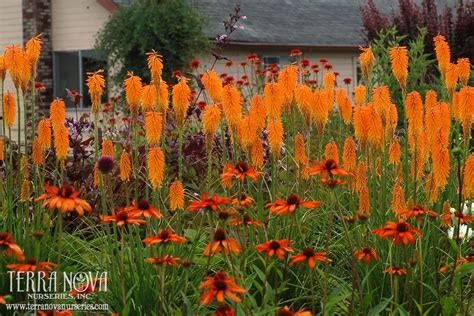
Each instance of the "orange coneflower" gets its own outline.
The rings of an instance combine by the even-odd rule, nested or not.
[[[251,120],[253,125],[257,127],[257,133],[259,133],[260,134],[263,130],[265,126],[265,107],[263,99],[260,95],[254,95],[251,100],[250,104],[250,108],[248,114],[249,119]]]
[[[366,101],[366,87],[363,85],[359,85],[354,88],[354,94],[355,104],[358,105],[364,105]]]
[[[265,252],[267,256],[271,257],[276,254],[279,259],[283,260],[286,252],[293,252],[292,248],[288,246],[293,241],[289,240],[271,240],[267,242],[264,242],[266,243],[256,245],[255,247],[258,252]]]
[[[246,214],[242,216],[242,219],[237,218],[235,217],[230,220],[229,223],[236,226],[241,225],[249,226],[250,225],[259,226],[263,226],[264,224],[262,221],[250,219],[252,218],[247,214]]]
[[[446,68],[450,62],[451,57],[450,54],[450,50],[449,45],[443,35],[439,35],[435,37],[434,38],[435,50],[439,68],[440,69],[442,74],[444,75],[446,70]]]
[[[283,142],[283,138],[284,130],[283,125],[280,119],[276,119],[268,122],[267,130],[268,132],[268,140],[271,151],[273,155],[277,158],[279,157],[281,150]]]
[[[139,199],[138,202],[134,200],[131,206],[125,208],[124,210],[130,213],[131,215],[135,215],[142,216],[146,218],[162,218],[163,216],[159,210],[154,207],[151,203],[143,199]]]
[[[238,89],[232,84],[229,84],[224,87],[222,102],[222,106],[225,117],[228,123],[232,130],[236,130],[239,122],[242,115],[242,103],[243,103],[241,95]]]
[[[214,316],[235,316],[236,313],[234,309],[232,309],[229,305],[225,304],[221,304],[216,310],[214,314]]]
[[[470,63],[469,58],[458,58],[456,66],[457,66],[457,71],[459,79],[463,85],[467,85],[469,80],[470,74],[470,70],[471,66]]]
[[[199,287],[200,290],[207,288],[208,290],[202,294],[199,300],[203,302],[206,305],[211,303],[215,298],[219,302],[224,302],[226,296],[232,300],[236,302],[241,302],[241,299],[234,293],[244,293],[247,291],[235,284],[234,281],[223,272],[217,272],[213,277],[209,276],[205,277],[205,280]]]
[[[440,226],[443,227],[448,228],[453,226],[452,216],[451,211],[451,207],[447,200],[443,204],[443,206],[441,218],[441,222]]]
[[[59,125],[55,131],[54,134],[54,145],[56,153],[58,160],[64,160],[67,156],[69,149],[69,136],[68,129],[63,125]]]
[[[314,268],[316,265],[316,261],[325,262],[332,262],[332,260],[328,258],[327,257],[327,252],[315,252],[313,248],[309,248],[302,249],[304,250],[300,253],[292,256],[289,258],[291,259],[290,266],[294,265],[295,263],[299,263],[304,261],[307,260],[310,268]]]
[[[272,120],[275,119],[279,119],[281,115],[282,108],[283,102],[283,90],[279,83],[272,82],[266,84],[264,90],[264,100],[267,118]]]
[[[156,267],[157,265],[170,266],[178,266],[180,262],[183,259],[175,257],[174,257],[171,255],[164,255],[166,256],[156,257],[146,258],[145,261],[146,263],[150,263],[154,265]]]
[[[152,80],[156,83],[160,82],[161,77],[163,68],[162,55],[159,55],[153,48],[152,51],[147,53],[146,52],[147,58],[147,63],[151,74]]]
[[[466,215],[462,213],[464,212],[459,211],[455,211],[454,215],[457,220],[458,220],[459,224],[463,225],[467,225],[471,224],[474,220],[474,216]]]
[[[463,189],[462,193],[464,198],[473,198],[474,196],[474,155],[470,155],[468,159],[466,161],[464,165],[463,172],[464,177],[463,180],[464,181],[463,185]]]
[[[148,85],[144,85],[141,89],[141,103],[143,111],[151,111],[155,109],[156,109],[157,103],[157,93],[156,86],[152,83]]]
[[[240,253],[240,247],[236,240],[232,238],[227,237],[224,230],[218,227],[214,233],[213,241],[208,244],[203,252],[203,256],[207,256],[211,254],[217,254],[222,252],[228,255],[232,252],[236,255]]]
[[[174,211],[175,210],[180,209],[180,210],[184,209],[184,190],[182,182],[177,179],[171,183],[170,186],[169,191],[170,205],[170,209]]]
[[[40,166],[44,164],[44,154],[43,150],[42,145],[38,137],[35,137],[33,143],[32,148],[32,152],[33,164],[37,166]],[[3,148],[1,148],[2,150],[2,155],[3,153]],[[2,141],[2,146],[3,144],[3,139]],[[4,160],[2,159],[0,159],[0,160]]]
[[[212,197],[209,197],[208,193],[206,192],[202,194],[201,200],[189,201],[189,205],[187,209],[190,211],[196,211],[202,209],[211,209],[212,211],[216,211],[218,206],[227,204],[231,202],[231,199],[222,197],[220,197],[215,194],[214,193]]]
[[[103,68],[98,70],[94,72],[87,72],[88,77],[86,81],[89,91],[91,97],[92,107],[92,111],[96,116],[99,112],[101,101],[101,96],[103,95],[104,91],[105,84],[105,80],[102,74],[104,72]]]
[[[308,159],[306,154],[305,143],[303,135],[301,133],[297,133],[295,136],[295,160],[298,164],[303,165],[303,166],[307,164]]]
[[[365,48],[361,47],[358,48],[363,52],[359,55],[359,56],[364,82],[367,83],[369,82],[369,78],[372,72],[372,70],[375,60],[375,58],[372,51],[370,47]]]
[[[9,91],[7,91],[3,97],[4,104],[3,112],[4,110],[4,121],[6,125],[9,129],[13,127],[15,123],[16,113],[16,103],[14,95]]]
[[[139,219],[140,215],[138,214],[134,214],[130,213],[126,210],[120,209],[112,215],[109,215],[101,216],[102,221],[104,224],[107,223],[116,222],[117,226],[122,227],[122,226],[133,225],[139,225],[144,224],[147,222],[145,220]]]
[[[172,98],[174,110],[176,118],[178,125],[182,126],[184,123],[188,109],[191,99],[191,90],[187,83],[188,79],[182,76],[179,80],[178,84],[174,85],[172,91]]]
[[[133,74],[133,72],[127,72],[128,78],[124,80],[126,100],[132,114],[135,118],[137,117],[141,98],[142,81],[140,77]]]
[[[446,66],[445,75],[444,73],[445,84],[449,95],[452,96],[456,88],[457,83],[459,78],[457,68],[455,64],[450,63]]]
[[[276,316],[312,316],[312,313],[308,311],[305,311],[303,308],[297,311],[298,312],[293,312],[287,307],[289,306],[285,306],[277,311]]]
[[[343,152],[342,161],[343,159],[343,164],[345,168],[348,172],[355,172],[356,170],[357,158],[356,148],[356,144],[353,138],[351,137],[347,137],[344,142]]]
[[[20,261],[24,261],[24,256],[23,252],[20,247],[16,244],[10,232],[1,232],[0,235],[0,251],[5,251],[6,255],[10,258],[13,254]]]
[[[19,89],[22,82],[22,78],[24,71],[28,72],[28,65],[29,61],[25,57],[25,55],[20,45],[10,45],[5,47],[4,61],[9,72],[13,82],[16,89]]]
[[[254,182],[256,181],[262,172],[255,171],[254,167],[250,167],[247,163],[242,161],[238,161],[235,166],[230,163],[228,163],[224,166],[223,171],[221,177],[223,187],[226,188],[230,187],[232,184],[232,180],[234,177],[242,182],[247,177]]]
[[[354,256],[359,260],[363,262],[365,262],[365,264],[370,264],[371,259],[373,259],[377,261],[379,260],[379,256],[377,254],[372,248],[368,247],[364,247],[363,249],[357,250],[354,251]]]
[[[160,230],[157,236],[150,236],[143,240],[144,243],[149,247],[155,244],[179,243],[184,243],[187,241],[186,238],[180,236],[176,234],[173,234],[171,229],[167,229],[169,230]]]
[[[48,150],[51,146],[51,140],[52,136],[51,131],[51,123],[50,119],[46,118],[44,118],[39,121],[38,126],[38,138],[43,150]]]
[[[397,223],[389,221],[381,228],[377,228],[371,231],[380,238],[391,238],[394,244],[397,245],[401,242],[406,245],[409,243],[413,244],[417,235],[421,237],[423,233],[419,229],[413,228],[406,222],[401,219]]]
[[[163,125],[162,115],[157,112],[153,112],[149,111],[151,112],[146,112],[145,117],[145,123],[146,139],[149,145],[151,146],[155,146],[159,144],[162,129]]]
[[[320,206],[321,202],[312,200],[303,200],[296,194],[290,194],[286,200],[282,200],[278,199],[274,202],[266,204],[266,207],[273,213],[279,215],[289,215],[294,213],[299,206],[310,209],[313,209]]]
[[[64,99],[58,98],[51,102],[50,107],[50,118],[53,129],[56,132],[57,129],[64,125],[66,115],[65,104],[63,100]]]
[[[407,271],[408,270],[397,267],[390,267],[386,269],[385,268],[384,273],[386,273],[394,275],[403,276],[407,274]]]
[[[206,105],[202,118],[203,124],[203,128],[206,138],[206,142],[208,149],[212,148],[213,140],[219,126],[221,118],[221,108],[217,105]]]
[[[38,34],[28,40],[25,46],[26,46],[25,54],[27,55],[30,60],[33,66],[33,70],[34,70],[40,56],[42,44],[42,42],[41,38],[42,34]]]
[[[409,219],[414,217],[417,218],[419,225],[421,225],[423,215],[429,215],[427,216],[436,218],[440,215],[434,211],[430,210],[429,210],[424,206],[414,205],[411,209],[407,209],[401,210],[397,213],[404,218]]]
[[[101,155],[104,156],[108,156],[112,158],[114,157],[114,146],[112,141],[108,139],[102,142],[101,149]]]
[[[201,79],[204,86],[207,92],[213,101],[217,103],[221,101],[222,100],[223,92],[222,82],[215,70],[207,70],[203,75]]]
[[[308,166],[308,171],[310,176],[315,176],[313,175],[321,174],[321,179],[325,180],[336,175],[343,176],[349,176],[350,174],[346,171],[338,166],[337,162],[333,159],[328,159],[328,160],[321,162],[312,162],[316,164],[313,166]]]
[[[124,182],[129,181],[131,173],[131,158],[129,153],[124,150],[123,151],[120,158],[120,180]]]
[[[404,92],[406,88],[406,83],[408,75],[408,54],[406,46],[398,46],[390,49],[390,57],[392,69],[393,73],[400,85]]]
[[[81,191],[76,191],[73,185],[65,184],[60,187],[61,188],[45,184],[45,189],[46,193],[40,196],[33,201],[37,202],[40,201],[45,200],[42,205],[43,208],[48,206],[52,210],[57,208],[60,212],[64,213],[76,211],[80,217],[84,215],[84,211],[91,212],[92,209],[89,203],[79,197]]]
[[[334,141],[333,141],[325,145],[325,154],[324,156],[326,160],[333,160],[337,163],[335,164],[339,163],[339,153],[337,143]]]
[[[149,171],[148,177],[154,189],[157,190],[161,185],[163,180],[164,174],[165,158],[162,150],[158,147],[154,147],[149,149],[148,156],[148,173]]]
[[[231,204],[235,206],[245,207],[249,207],[254,201],[255,200],[251,197],[243,193],[240,196],[240,198],[236,198],[231,201]]]
[[[19,272],[26,272],[30,271],[35,272],[42,272],[47,276],[48,276],[48,272],[53,270],[58,265],[54,263],[48,262],[37,262],[37,260],[33,258],[29,258],[25,263],[9,264],[6,267],[12,270]]]

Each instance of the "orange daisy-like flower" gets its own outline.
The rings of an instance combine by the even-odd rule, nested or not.
[[[474,216],[472,216],[466,215],[459,211],[456,211],[454,214],[455,216],[458,220],[460,224],[469,224],[474,221]]]
[[[407,219],[409,219],[415,217],[418,219],[418,222],[421,226],[423,214],[424,215],[428,215],[429,217],[436,218],[440,215],[434,211],[430,210],[428,210],[423,206],[415,205],[411,208],[413,209],[406,210],[402,210],[398,212],[399,215]]]
[[[325,185],[331,188],[335,188],[335,187],[347,184],[347,181],[340,179],[322,179],[321,178],[320,183]]]
[[[365,264],[369,264],[372,258],[373,259],[378,261],[379,257],[377,254],[372,248],[368,247],[366,247],[362,248],[362,249],[354,251],[354,254],[358,260],[365,262]]]
[[[123,226],[132,225],[139,225],[144,224],[147,222],[145,220],[139,219],[140,215],[141,214],[133,214],[123,209],[117,212],[113,215],[110,215],[102,216],[102,221],[104,224],[107,223],[116,222],[119,227]]]
[[[314,175],[321,174],[321,180],[325,180],[329,178],[330,177],[337,175],[342,176],[349,176],[350,174],[346,171],[338,166],[337,162],[333,159],[329,159],[325,161],[320,163],[315,161],[316,165],[314,166],[308,166],[308,175],[312,176]]]
[[[406,246],[408,243],[413,244],[417,235],[422,237],[422,233],[419,229],[413,228],[406,222],[403,220],[399,220],[398,223],[388,221],[384,227],[371,230],[374,234],[381,238],[392,238],[393,243],[396,245],[400,244],[402,241]]]
[[[394,275],[403,276],[407,274],[407,271],[408,270],[397,267],[390,267],[386,269],[385,268],[384,273],[386,273]]]
[[[142,241],[149,246],[149,247],[155,244],[159,244],[174,243],[183,243],[187,241],[186,238],[180,236],[172,233],[171,229],[167,230],[160,230],[157,236],[150,236]]]
[[[20,247],[16,244],[10,232],[1,232],[0,235],[0,250],[4,250],[8,257],[11,257],[13,253],[19,261],[23,261],[25,258],[23,252]]]
[[[293,252],[292,248],[288,246],[293,241],[289,240],[272,240],[265,243],[257,245],[255,247],[258,252],[266,252],[266,254],[270,257],[272,257],[275,253],[281,261],[284,259],[285,252]]]
[[[208,289],[205,293],[204,292],[200,298],[204,305],[210,304],[215,298],[219,302],[224,302],[225,296],[236,302],[241,302],[241,299],[234,293],[244,293],[247,291],[240,287],[229,277],[223,272],[218,272],[212,278],[211,276],[205,277],[205,281],[199,286],[199,289]]]
[[[240,199],[236,198],[231,201],[231,204],[235,206],[239,206],[245,208],[251,206],[251,205],[254,201],[255,200],[251,197],[246,195],[247,194],[242,193],[240,197]]]
[[[253,181],[257,180],[261,173],[262,172],[255,171],[253,167],[249,167],[247,163],[242,161],[238,161],[234,167],[231,163],[227,163],[224,167],[223,172],[221,176],[222,184],[225,188],[232,186],[232,180],[234,177],[243,182],[246,176]]]
[[[298,311],[293,313],[288,307],[289,306],[285,306],[277,311],[276,316],[311,316],[312,314],[312,313],[303,309],[298,310]]]
[[[35,202],[45,200],[41,207],[49,206],[50,210],[58,209],[63,213],[71,212],[76,211],[79,216],[84,216],[84,211],[91,212],[92,210],[90,204],[84,200],[79,198],[80,191],[75,191],[75,187],[69,184],[64,184],[61,188],[45,184],[46,193],[42,195],[35,199]]]
[[[233,218],[228,222],[231,224],[236,226],[240,225],[244,225],[248,226],[250,225],[261,226],[265,224],[261,221],[257,220],[252,220],[250,216],[247,214],[245,214],[242,218],[242,219],[237,218]]]
[[[201,200],[191,201],[189,201],[189,205],[187,209],[190,211],[196,211],[202,209],[210,209],[214,211],[216,210],[219,205],[223,205],[227,204],[231,202],[231,199],[222,197],[220,197],[215,194],[214,193],[212,197],[209,197],[208,193],[206,191],[202,196]]]
[[[157,265],[170,266],[178,266],[180,262],[183,259],[175,257],[174,257],[171,255],[164,255],[166,256],[156,257],[147,258],[146,257],[145,262],[153,264],[155,268]]]
[[[271,212],[277,215],[288,215],[293,214],[296,209],[300,206],[310,209],[312,209],[317,207],[322,203],[318,201],[309,200],[307,201],[301,200],[299,196],[295,194],[290,194],[286,200],[279,200],[279,199],[272,203],[268,203],[266,206]]]
[[[48,271],[53,271],[54,267],[58,266],[57,264],[49,262],[37,262],[37,260],[33,258],[29,258],[25,263],[10,264],[6,266],[8,268],[15,271],[20,272],[26,272],[30,271],[35,272],[43,272],[47,277],[48,275]]]
[[[291,256],[290,260],[291,258],[290,266],[294,265],[295,263],[299,263],[304,261],[307,260],[310,268],[314,268],[316,264],[316,261],[327,262],[331,262],[332,260],[326,257],[327,252],[315,252],[313,248],[307,248],[303,249],[301,253]]]
[[[158,218],[162,218],[163,216],[159,210],[153,207],[153,205],[147,201],[143,199],[140,199],[137,203],[134,199],[132,206],[127,207],[125,210],[129,212],[134,215],[143,216],[147,218],[151,217],[153,219]]]
[[[229,305],[225,304],[221,304],[216,310],[214,316],[235,316],[236,311],[232,309]]]
[[[213,241],[209,243],[206,247],[204,251],[203,256],[207,256],[211,254],[217,254],[221,252],[226,252],[224,253],[229,254],[232,252],[237,255],[240,251],[240,246],[234,238],[228,238],[226,235],[224,229],[219,228],[215,231]]]

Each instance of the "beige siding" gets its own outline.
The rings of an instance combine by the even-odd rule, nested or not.
[[[83,50],[92,49],[94,46],[95,38],[97,33],[108,19],[111,14],[95,0],[52,0],[52,25],[53,51],[60,51]]]

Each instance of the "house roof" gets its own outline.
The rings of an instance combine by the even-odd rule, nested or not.
[[[190,0],[193,7],[207,17],[209,25],[206,31],[209,38],[214,39],[217,34],[224,33],[222,21],[226,20],[236,4],[240,4],[241,14],[248,18],[239,22],[244,28],[235,31],[232,35],[233,44],[248,45],[291,46],[298,47],[305,46],[343,48],[357,47],[364,44],[362,33],[362,22],[360,12],[361,0]],[[378,7],[385,13],[391,14],[394,7],[398,7],[398,0],[375,0]],[[438,8],[444,5],[454,0],[438,0]]]

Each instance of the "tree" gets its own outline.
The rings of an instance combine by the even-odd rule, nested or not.
[[[186,0],[138,0],[130,6],[120,8],[110,19],[99,33],[96,42],[96,48],[99,54],[108,59],[114,73],[112,79],[119,84],[125,78],[127,71],[131,71],[140,76],[146,81],[150,81],[150,76],[147,70],[146,53],[154,49],[164,56],[164,67],[163,76],[165,80],[170,78],[172,71],[186,68],[190,60],[199,53],[205,52],[209,45],[206,37],[203,32],[204,19],[192,9]]]

